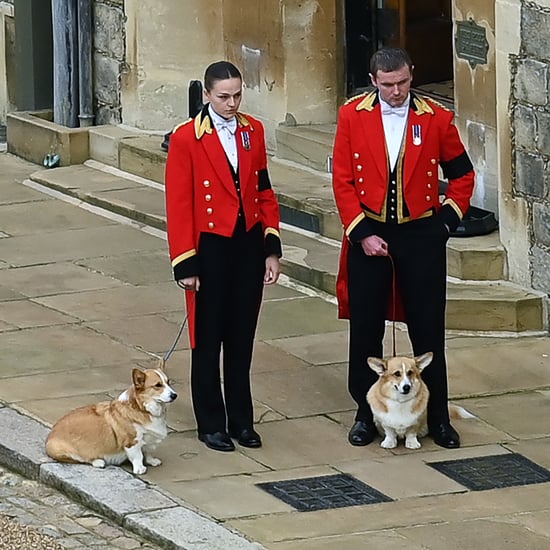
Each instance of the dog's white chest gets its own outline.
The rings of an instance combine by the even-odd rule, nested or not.
[[[151,421],[148,425],[136,426],[137,431],[140,439],[144,445],[154,447],[167,437],[168,430],[164,417],[153,417]]]
[[[412,403],[400,403],[392,402],[387,404],[387,412],[377,411],[373,411],[375,422],[381,428],[387,427],[392,429],[398,437],[404,437],[406,433],[415,427],[421,432],[425,421],[425,414],[417,411],[413,411],[412,407]]]

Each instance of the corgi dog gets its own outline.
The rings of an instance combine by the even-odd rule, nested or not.
[[[383,439],[381,447],[388,449],[396,448],[399,437],[405,439],[405,447],[411,449],[417,449],[422,446],[418,438],[427,435],[428,431],[427,418],[427,408],[429,396],[429,391],[421,376],[422,371],[430,364],[433,358],[433,353],[429,352],[414,358],[402,357],[395,357],[385,360],[373,357],[369,357],[367,361],[370,368],[376,372],[379,377],[376,383],[372,385],[367,394],[367,399],[372,411],[375,425]],[[450,405],[449,409],[452,416],[456,418],[474,418],[471,414],[461,407]]]
[[[101,469],[107,465],[119,465],[127,460],[132,464],[133,474],[143,474],[147,471],[144,463],[150,466],[157,466],[161,464],[161,460],[152,456],[152,452],[168,433],[165,417],[166,406],[177,398],[177,393],[171,388],[162,361],[159,368],[142,370],[138,368],[132,369],[132,385],[116,399],[78,408],[68,413],[55,423],[46,440],[46,452],[53,459],[61,462],[90,464]]]

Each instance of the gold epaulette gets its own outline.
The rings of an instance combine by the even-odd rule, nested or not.
[[[446,111],[453,112],[449,108],[440,102],[436,100],[431,97],[425,97],[424,99],[428,100],[430,102]]]
[[[376,90],[370,92],[366,94],[364,98],[356,107],[356,111],[364,110],[369,111],[373,110],[378,98],[378,94]]]
[[[253,129],[252,125],[247,117],[244,113],[238,112],[236,115],[237,120],[240,127],[244,127],[249,126],[252,131]]]
[[[193,120],[192,118],[188,118],[188,119],[183,122],[182,122],[178,124],[173,128],[172,133],[176,132],[179,128],[187,124]]]
[[[364,93],[356,95],[350,98],[345,101],[344,105],[347,105],[358,99],[367,95],[367,92],[364,92]]]
[[[429,104],[426,98],[420,97],[415,95],[413,98],[414,108],[417,115],[430,114],[434,115],[434,110]]]

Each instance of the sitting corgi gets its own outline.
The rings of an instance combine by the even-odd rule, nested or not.
[[[396,357],[385,360],[373,357],[368,358],[368,364],[379,376],[377,382],[372,385],[367,394],[367,400],[371,408],[375,424],[379,432],[384,437],[380,447],[391,449],[396,447],[398,438],[404,438],[406,447],[410,449],[417,449],[422,446],[418,439],[428,434],[427,416],[427,408],[429,396],[429,391],[421,376],[422,371],[430,364],[433,358],[433,353],[429,352],[414,358]],[[456,418],[474,418],[471,414],[461,407],[450,404],[449,409],[452,416]]]
[[[125,391],[115,400],[102,402],[73,410],[56,422],[46,440],[46,452],[53,459],[61,462],[78,463],[86,463],[101,468],[111,464],[120,465],[127,459],[131,462],[134,474],[143,474],[147,471],[144,463],[151,466],[161,465],[160,459],[154,457],[150,454],[167,435],[167,427],[165,417],[166,405],[177,399],[177,394],[170,386],[162,361],[159,368],[142,370],[135,367],[132,372],[132,386]]]

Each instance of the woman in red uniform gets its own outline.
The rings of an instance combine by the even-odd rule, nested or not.
[[[276,283],[280,270],[281,244],[279,230],[279,207],[269,179],[263,126],[259,121],[238,111],[242,96],[242,78],[238,68],[226,61],[219,61],[207,67],[204,78],[205,96],[208,102],[199,114],[176,128],[171,136],[166,169],[166,197],[167,227],[171,261],[176,281],[185,289],[192,351],[191,382],[193,403],[199,438],[209,448],[220,451],[234,451],[233,437],[243,447],[261,447],[261,436],[253,429],[253,407],[250,383],[250,370],[254,339],[264,285]],[[220,355],[223,348],[223,392],[220,375]]]

